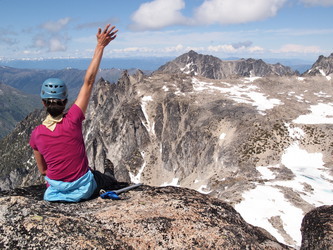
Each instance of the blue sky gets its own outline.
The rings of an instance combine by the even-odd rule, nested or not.
[[[236,57],[251,58],[296,58],[313,61],[320,55],[329,56],[333,51],[333,0],[149,0],[100,0],[96,1],[78,0],[59,0],[55,1],[39,0],[0,0],[0,60],[18,59],[65,58],[90,58],[96,43],[95,35],[99,27],[104,27],[108,22],[114,25],[119,29],[118,36],[105,51],[104,57],[112,58],[137,57],[175,57],[187,52],[192,49],[199,53],[212,55],[222,58]]]

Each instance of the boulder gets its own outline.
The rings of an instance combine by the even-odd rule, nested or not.
[[[303,218],[301,230],[302,232],[302,244],[301,249],[305,250],[309,249],[314,250],[333,249],[333,206],[329,206],[325,205],[327,206],[322,206],[314,209],[306,214],[304,218]]]

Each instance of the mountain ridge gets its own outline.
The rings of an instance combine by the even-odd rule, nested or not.
[[[27,114],[31,112],[35,109],[42,106],[41,103],[40,98],[32,95],[28,95],[18,90],[0,82],[0,128],[1,126],[0,134],[0,138],[2,138],[10,132],[15,126],[19,122],[25,118]]]
[[[297,74],[289,67],[287,67],[280,64],[267,64],[261,59],[256,60],[251,58],[247,59],[231,60],[226,61],[210,55],[202,55],[192,50],[182,55],[160,67],[157,71],[158,72],[178,73],[183,72],[189,74],[199,75],[207,78],[216,79],[223,79],[233,77],[246,77],[255,76],[259,77],[276,75],[280,76],[287,75],[291,76]]]

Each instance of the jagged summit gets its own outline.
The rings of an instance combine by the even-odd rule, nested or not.
[[[287,75],[289,76],[297,74],[290,68],[279,64],[266,64],[262,59],[257,60],[252,58],[226,61],[210,55],[202,55],[192,50],[182,55],[160,67],[156,72],[182,73],[201,76],[212,79],[222,79],[234,77],[250,77],[254,76],[258,77],[269,76],[283,76]]]
[[[308,76],[306,75],[312,76],[319,75],[328,76],[333,73],[333,53],[331,53],[330,56],[326,57],[322,55],[319,56],[317,60],[308,71],[303,74],[303,75]]]

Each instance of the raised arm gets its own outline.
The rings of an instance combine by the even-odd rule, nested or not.
[[[108,24],[103,31],[99,28],[96,35],[97,39],[97,43],[93,57],[91,62],[86,72],[83,85],[82,86],[77,98],[75,102],[76,105],[81,108],[82,112],[85,113],[87,109],[92,90],[100,64],[103,54],[104,49],[110,42],[116,38],[116,34],[118,30],[115,30],[115,26]]]

